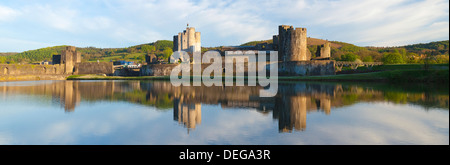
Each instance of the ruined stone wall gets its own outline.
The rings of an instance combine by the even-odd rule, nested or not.
[[[149,55],[145,55],[145,60],[147,64],[153,64],[158,63],[158,57],[156,55],[152,54],[147,54]]]
[[[280,76],[302,76],[323,75],[335,75],[335,60],[313,60],[311,61],[298,61],[278,62],[278,70]],[[151,65],[146,65],[141,68],[140,73],[141,76],[170,76],[172,69],[176,67],[179,64],[149,64]],[[248,74],[248,61],[246,61],[243,67],[244,75],[247,76]],[[209,67],[212,63],[202,63],[200,67],[202,71]],[[236,64],[233,64],[233,75],[236,76],[237,68]],[[225,67],[226,63],[222,63],[222,73],[226,73]],[[192,76],[193,65],[194,64],[190,64],[191,72]],[[257,63],[254,65],[257,66]]]
[[[113,76],[140,76],[140,69],[133,69],[124,68],[120,69],[115,69],[114,74],[113,72]]]
[[[43,75],[60,74],[64,74],[64,66],[62,65],[28,65],[8,64],[0,64],[0,76],[4,76],[25,75]]]
[[[81,63],[81,58],[82,60],[81,56],[81,52],[76,51],[75,54],[75,56],[73,57],[75,57],[73,61],[75,62],[73,63]]]
[[[172,69],[176,67],[179,64],[153,64],[149,65],[145,65],[141,68],[140,73],[141,76],[169,76],[171,73]]]
[[[94,62],[82,62],[84,63],[79,63],[75,64],[75,70],[74,74],[100,74],[113,75],[114,73],[114,67],[112,62],[98,62],[100,63]]]
[[[174,35],[176,36],[173,36],[173,49],[174,53],[175,51],[179,51],[178,47],[179,39],[178,35]]]
[[[319,58],[329,58],[331,57],[331,53],[330,44],[329,42],[324,43],[326,44],[320,45],[317,47],[316,57]]]
[[[52,80],[50,79],[57,80],[63,79],[67,76],[64,73],[64,65],[28,65],[8,64],[0,64],[0,81],[17,81],[40,80]]]
[[[318,61],[292,61],[279,63],[279,75],[282,76],[305,76],[324,75],[334,75],[335,73],[335,61],[333,60],[320,60]]]
[[[73,73],[74,64],[73,60],[73,56],[72,52],[65,50],[63,50],[61,54],[62,56],[63,64],[65,64],[65,73],[69,74]]]
[[[278,35],[274,35],[273,38],[273,42],[272,46],[273,44],[273,49],[274,51],[278,51],[278,47],[279,39]]]
[[[179,64],[149,64],[151,65],[146,65],[141,68],[140,75],[143,76],[170,76],[172,69],[176,67]],[[208,67],[213,63],[202,63],[200,67],[202,71],[201,73]],[[248,69],[248,64],[244,64],[244,68],[243,69],[245,74],[247,73]],[[191,72],[192,75],[193,73],[193,64],[190,64]],[[225,64],[223,62],[222,67],[222,72],[226,72],[225,71],[223,68],[225,68]],[[236,66],[234,66],[233,69],[233,74],[236,74]]]
[[[61,64],[65,64],[65,71],[63,71],[67,74],[72,74],[74,71],[74,65],[81,62],[81,52],[77,52],[76,49],[76,47],[72,46],[67,46],[64,51],[63,49],[61,53],[61,58],[60,62]]]
[[[290,30],[288,30],[293,28],[292,26],[284,25],[280,25],[279,28],[278,43],[278,47],[279,61],[286,61],[289,54],[289,47],[288,43],[290,43]]]

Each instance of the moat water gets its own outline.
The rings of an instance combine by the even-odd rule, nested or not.
[[[437,144],[449,144],[449,89],[447,85],[406,84],[354,83],[327,83],[299,82],[279,83],[277,96],[269,98],[259,98],[260,87],[173,87],[169,81],[32,81],[28,82],[0,82],[0,144],[4,145],[90,144],[134,145],[199,144],[242,144],[246,145],[285,144],[291,145],[312,144],[326,145],[343,144],[388,144],[416,144],[420,145]]]

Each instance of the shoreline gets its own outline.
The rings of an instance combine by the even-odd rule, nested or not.
[[[332,75],[322,76],[278,76],[278,81],[303,81],[344,82],[412,82],[425,83],[429,82],[448,83],[449,81],[449,69],[439,69],[437,70],[401,70],[385,71],[365,73],[347,74]],[[110,76],[88,75],[75,75],[73,76],[69,76],[66,80],[170,80],[170,76],[150,76],[130,77]],[[222,75],[221,79],[224,81],[226,77]],[[244,79],[248,79],[250,77],[245,76]],[[190,76],[191,80],[194,76]]]
[[[301,81],[309,81],[332,82],[380,82],[401,83],[405,83],[409,82],[414,83],[429,83],[427,82],[436,83],[434,82],[443,83],[449,83],[449,69],[435,69],[425,70],[407,69],[405,70],[393,70],[383,71],[364,73],[344,74],[320,76],[278,76],[278,81],[286,81],[290,82]],[[170,80],[170,76],[146,76],[128,77],[116,76],[94,75],[20,75],[16,76],[0,76],[0,82],[21,81],[51,80],[166,80]],[[226,77],[221,75],[221,79],[224,81]],[[249,78],[248,76],[244,76],[245,81]],[[251,78],[255,78],[256,81],[258,77],[250,77]],[[190,76],[191,80],[195,76]],[[233,77],[234,79],[243,77]]]

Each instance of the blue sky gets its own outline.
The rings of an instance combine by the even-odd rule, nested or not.
[[[271,39],[272,35],[277,34],[278,25],[284,24],[307,28],[309,37],[352,43],[361,46],[397,46],[449,39],[449,0],[443,0],[334,0],[285,0],[281,1],[267,0],[78,0],[7,0],[0,2],[0,52],[18,52],[46,47],[61,45],[70,45],[81,47],[118,48],[153,42],[157,40],[172,40],[173,36],[185,29],[187,23],[202,33],[202,46],[238,45],[250,41]]]

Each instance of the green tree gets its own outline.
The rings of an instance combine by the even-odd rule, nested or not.
[[[359,56],[353,53],[347,53],[343,55],[342,54],[340,60],[343,61],[350,61],[352,62],[356,60],[357,59],[359,59]]]
[[[140,55],[135,59],[140,63],[144,63],[145,61],[145,55]]]
[[[365,62],[374,62],[373,58],[371,57],[373,56],[368,56],[364,57],[362,61]]]
[[[6,63],[6,57],[0,56],[0,65],[2,63]]]
[[[173,53],[173,52],[172,48],[166,47],[163,52],[163,55],[164,59],[168,59]]]
[[[388,53],[384,53],[383,57],[382,59],[383,63],[388,64],[399,64],[404,63],[404,61],[401,54],[397,52],[390,52]]]
[[[168,48],[172,49],[173,47],[173,41],[165,40],[159,40],[154,43],[156,49],[162,51],[166,49],[164,48]]]
[[[134,47],[131,47],[127,49],[127,53],[136,53],[137,51],[138,50]]]
[[[144,53],[151,53],[155,51],[156,50],[155,46],[151,45],[142,45],[141,47],[141,51]]]
[[[406,63],[412,64],[415,63],[419,63],[420,59],[418,55],[415,53],[411,53],[411,52],[407,54],[406,58],[405,58],[402,60]]]
[[[449,55],[438,55],[436,58],[437,63],[442,63],[443,64],[447,63],[448,65],[449,61]]]

